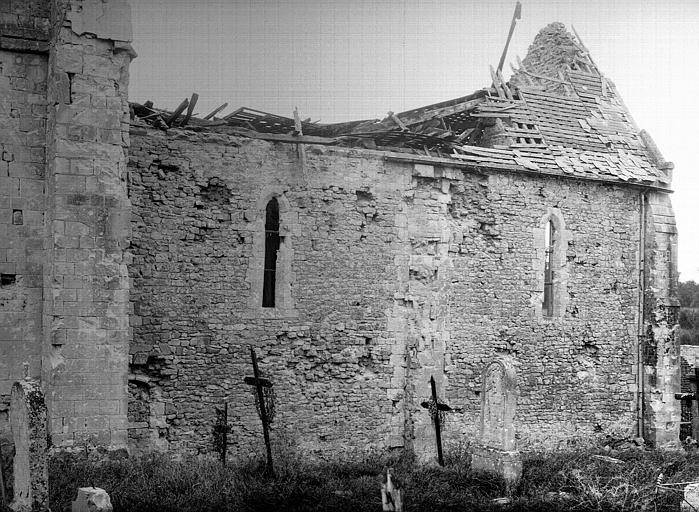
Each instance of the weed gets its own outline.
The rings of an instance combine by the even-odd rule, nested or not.
[[[132,458],[74,454],[56,454],[50,462],[50,505],[54,512],[67,511],[78,487],[94,484],[110,492],[115,511],[271,511],[374,511],[380,509],[380,483],[386,467],[390,466],[404,490],[406,511],[436,510],[505,511],[620,511],[654,510],[663,511],[677,510],[681,494],[655,490],[658,476],[662,473],[666,482],[692,481],[699,473],[699,460],[686,453],[634,450],[625,452],[581,451],[536,453],[525,454],[523,476],[508,505],[496,505],[492,499],[505,495],[505,484],[500,478],[471,471],[467,451],[458,448],[446,454],[446,467],[416,464],[412,458],[393,455],[370,455],[351,461],[310,461],[290,453],[278,459],[276,480],[269,476],[262,461],[235,461],[225,466],[212,458],[194,457],[175,462],[164,454],[151,454]],[[610,460],[611,454],[619,461]]]

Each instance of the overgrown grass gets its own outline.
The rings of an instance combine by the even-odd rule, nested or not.
[[[523,480],[512,493],[510,504],[498,505],[492,500],[505,495],[505,484],[493,476],[471,472],[466,454],[448,455],[445,468],[415,464],[413,460],[378,456],[355,462],[309,462],[288,457],[277,462],[275,480],[267,474],[263,465],[252,462],[223,466],[215,460],[198,458],[175,462],[163,455],[154,454],[142,457],[116,457],[98,462],[97,457],[83,454],[59,454],[52,459],[50,470],[51,509],[55,512],[67,511],[78,487],[93,485],[106,489],[110,494],[115,511],[374,511],[381,510],[380,483],[385,467],[391,466],[405,492],[405,510],[476,511],[569,511],[636,511],[640,510],[677,511],[682,494],[655,490],[658,477],[662,472],[665,482],[691,481],[699,476],[699,458],[693,454],[636,450],[612,454],[619,462],[596,458],[593,451],[530,454],[525,456]]]

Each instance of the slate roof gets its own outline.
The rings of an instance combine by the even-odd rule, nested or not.
[[[383,119],[324,124],[284,117],[244,107],[220,119],[206,120],[192,116],[193,105],[180,104],[179,113],[156,109],[149,105],[132,104],[134,115],[163,128],[189,123],[189,129],[210,130],[286,142],[301,142],[361,147],[449,158],[477,167],[542,173],[624,183],[633,183],[666,188],[670,186],[672,165],[663,159],[647,133],[639,131],[611,81],[600,73],[586,48],[559,23],[552,23],[540,32],[508,82],[504,81],[501,74],[492,70],[493,85],[470,95],[396,114],[391,112]],[[178,117],[188,105],[189,110],[181,122]]]

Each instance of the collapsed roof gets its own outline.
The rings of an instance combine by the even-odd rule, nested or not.
[[[151,103],[131,105],[133,118],[164,129],[177,126],[285,142],[323,144],[386,150],[449,158],[478,167],[533,172],[609,181],[669,187],[673,164],[665,161],[646,132],[639,131],[611,81],[601,74],[581,41],[569,33],[562,23],[552,23],[539,32],[524,59],[514,71],[508,83],[491,67],[492,85],[467,96],[395,114],[391,112],[383,119],[326,124],[289,118],[243,107],[219,119],[214,116],[224,105],[202,119],[191,115],[198,95],[184,102],[173,112],[157,109]]]

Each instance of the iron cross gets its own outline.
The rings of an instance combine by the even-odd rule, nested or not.
[[[267,379],[260,377],[258,367],[256,354],[251,344],[250,350],[254,376],[244,378],[245,383],[256,387],[257,394],[259,405],[260,418],[262,422],[264,439],[267,453],[267,466],[271,475],[274,476],[271,447],[269,433],[269,424],[263,390],[263,388],[271,388],[273,384]]]
[[[435,381],[432,375],[430,379],[431,391],[431,401],[422,401],[421,406],[429,410],[431,416],[434,422],[434,426],[435,430],[438,456],[438,462],[440,466],[444,466],[441,437],[441,426],[439,414],[439,411],[449,411],[452,409],[447,405],[439,402],[437,398]]]

